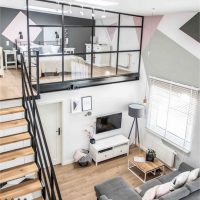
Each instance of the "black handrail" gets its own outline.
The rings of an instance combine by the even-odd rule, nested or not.
[[[29,75],[28,70],[29,68],[29,71],[31,66],[27,68],[26,64],[24,61],[24,57],[21,53],[22,80],[22,91],[23,95],[22,102],[25,109],[25,116],[29,123],[28,124],[28,130],[31,135],[32,141],[32,145],[35,152],[35,161],[39,169],[39,178],[44,187],[43,186],[42,194],[44,199],[55,200],[62,200],[62,199],[58,183],[56,176],[51,158],[43,128],[39,113],[36,102],[36,97],[38,94],[34,94],[34,91],[32,87],[31,81],[31,77]]]

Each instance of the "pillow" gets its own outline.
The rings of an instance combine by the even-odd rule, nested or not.
[[[100,200],[111,200],[113,199],[109,199],[104,195],[100,197]]]
[[[48,54],[52,53],[51,46],[52,45],[46,45],[42,46],[42,48],[43,54]]]
[[[171,189],[169,190],[174,190],[183,186],[186,182],[189,176],[190,172],[191,171],[187,171],[185,172],[184,172],[180,174],[172,180],[173,185]]]
[[[173,184],[172,182],[170,182],[160,185],[158,185],[148,190],[144,195],[142,199],[143,200],[152,200],[156,198],[159,198],[164,195],[169,193],[170,192],[170,188],[171,188]]]
[[[58,53],[58,52],[60,48],[60,46],[57,46],[51,45],[51,52],[55,54]]]
[[[200,168],[199,168],[192,170],[189,175],[187,181],[187,183],[191,182],[197,179],[199,175],[200,169]]]

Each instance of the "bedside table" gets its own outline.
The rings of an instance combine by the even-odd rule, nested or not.
[[[5,70],[6,68],[6,71],[9,66],[9,64],[14,64],[16,69],[17,69],[17,50],[3,50],[4,54],[5,64]]]

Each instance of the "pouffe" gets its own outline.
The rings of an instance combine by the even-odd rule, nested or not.
[[[97,199],[101,199],[99,198],[104,195],[109,199],[116,200],[141,200],[141,196],[132,188],[123,180],[124,179],[120,177],[116,177],[103,183],[95,186],[95,190],[97,198]]]

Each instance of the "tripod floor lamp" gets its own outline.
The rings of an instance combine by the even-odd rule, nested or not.
[[[135,145],[139,144],[138,145],[140,150],[140,137],[138,125],[138,118],[142,118],[144,115],[144,107],[145,109],[144,105],[140,104],[137,104],[133,103],[135,104],[130,104],[128,109],[128,113],[130,117],[133,117],[133,121],[130,132],[128,138],[129,139],[130,139],[132,131],[134,125],[135,123]]]

